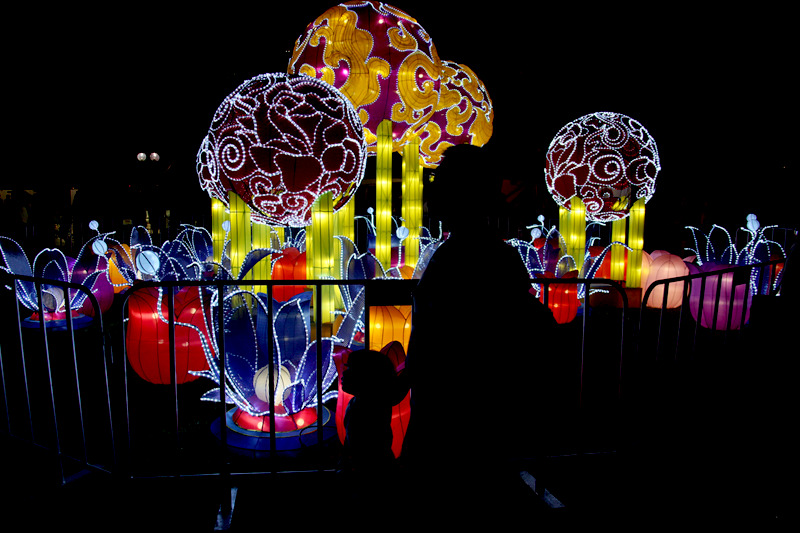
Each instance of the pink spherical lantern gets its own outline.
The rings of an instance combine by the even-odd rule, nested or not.
[[[310,209],[316,198],[326,193],[332,193],[336,201],[333,209],[338,209],[349,201],[362,179],[366,162],[363,128],[351,104],[334,87],[313,78],[280,74],[263,74],[244,82],[219,106],[197,156],[197,170],[201,187],[228,206],[228,191],[234,191],[251,207],[251,220],[263,224],[298,227],[310,225],[311,220]]]
[[[660,170],[660,161],[655,141],[646,129],[637,121],[620,113],[600,112],[586,115],[564,126],[551,141],[546,157],[545,176],[548,189],[556,202],[561,206],[570,209],[570,199],[576,195],[583,200],[586,208],[586,219],[590,221],[607,222],[625,218],[636,199],[643,198],[648,202],[655,190],[656,175]]]
[[[738,329],[749,321],[749,313],[753,295],[749,295],[745,304],[745,296],[748,286],[748,280],[734,287],[734,272],[724,274],[706,277],[704,286],[701,278],[691,280],[690,305],[691,313],[695,320],[700,320],[700,325],[705,328],[721,330],[727,330],[730,314],[730,329]],[[730,268],[733,265],[724,265],[708,262],[700,266],[687,262],[688,270],[693,274],[708,272]],[[716,305],[718,289],[719,291],[719,306]],[[701,305],[701,289],[703,292]],[[716,322],[714,317],[716,307]]]
[[[689,275],[689,269],[679,256],[668,253],[663,253],[652,260],[647,278],[642,290],[645,295],[649,287],[657,281],[666,280]],[[666,308],[677,308],[683,303],[684,281],[657,285],[650,294],[646,303],[647,308],[661,308],[664,297],[664,288],[668,285],[668,292],[666,304]]]
[[[289,73],[302,74],[323,80],[341,91],[353,104],[364,127],[368,146],[374,151],[377,141],[378,125],[385,119],[391,120],[394,149],[405,142],[406,136],[429,119],[438,104],[441,69],[441,64],[431,38],[415,19],[395,7],[377,1],[355,1],[341,4],[327,10],[308,26],[304,34],[297,39],[288,68]]]

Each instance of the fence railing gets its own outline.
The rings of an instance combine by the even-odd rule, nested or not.
[[[410,304],[414,280],[275,280],[140,282],[118,297],[105,322],[96,298],[81,285],[2,274],[0,285],[12,289],[2,291],[3,319],[0,352],[5,420],[4,430],[7,435],[51,451],[58,457],[64,483],[67,479],[63,461],[126,478],[159,476],[210,475],[229,483],[230,476],[301,470],[323,470],[333,468],[338,444],[324,416],[318,416],[304,441],[313,460],[306,462],[279,450],[274,408],[269,411],[269,434],[257,453],[243,459],[230,450],[229,403],[209,404],[196,398],[203,387],[178,383],[177,332],[186,326],[177,318],[175,298],[179,290],[193,287],[218,304],[204,310],[214,329],[206,332],[219,362],[219,389],[224,392],[232,377],[227,373],[231,339],[225,334],[226,312],[219,295],[239,293],[245,299],[260,291],[266,296],[268,383],[272,383],[281,370],[276,368],[272,298],[275,287],[287,285],[314,287],[312,338],[321,339],[328,333],[321,319],[322,286],[364,286],[365,310],[374,305]],[[701,333],[721,333],[725,336],[744,329],[749,307],[721,306],[727,292],[746,303],[754,294],[773,296],[778,260],[753,266],[735,267],[659,281],[644,291],[641,306],[630,307],[627,290],[617,282],[598,279],[535,279],[545,305],[553,304],[550,288],[565,284],[583,288],[584,298],[576,319],[560,326],[564,353],[552,355],[570,361],[563,383],[578,410],[626,403],[630,383],[641,377],[634,371],[629,373],[627,362],[665,353],[668,338],[677,340],[675,351],[695,349]],[[150,385],[131,374],[126,341],[131,298],[153,288],[162,293],[156,311],[166,326],[169,355],[169,385]],[[68,312],[61,330],[24,318],[16,297],[17,281],[34,282],[39,298],[39,315],[43,317],[42,286],[46,284],[88,293],[95,319],[82,329]],[[695,296],[698,304],[692,342],[682,342]],[[152,422],[156,428],[142,447],[136,433]],[[316,342],[313,364],[317,370],[324,367],[322,343]],[[317,408],[323,408],[322,372],[316,372]],[[668,308],[669,295],[677,289],[683,294],[679,308]],[[364,346],[370,346],[370,313],[365,313]],[[660,287],[662,304],[653,310],[646,305]],[[713,294],[708,309],[710,327],[703,326],[706,293]],[[219,421],[217,439],[209,439],[209,422]],[[200,409],[199,422],[192,419],[197,404],[212,405]],[[268,387],[270,406],[275,404],[275,387]],[[149,453],[164,454],[163,460],[152,461]],[[678,327],[677,334],[666,335],[666,327]],[[190,462],[197,451],[200,463]],[[144,460],[136,456],[145,449]],[[190,468],[183,470],[182,459]]]

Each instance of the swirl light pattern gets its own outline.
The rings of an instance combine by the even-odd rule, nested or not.
[[[607,222],[621,219],[627,216],[635,200],[643,197],[647,203],[655,191],[656,177],[661,168],[656,143],[647,130],[637,121],[622,114],[610,112],[599,112],[584,116],[564,126],[551,141],[546,157],[545,176],[548,189],[556,202],[561,206],[570,209],[570,199],[575,196],[583,200],[586,210],[586,221]]]
[[[366,148],[363,129],[354,108],[341,93],[329,85],[313,78],[282,74],[262,74],[243,83],[223,101],[215,113],[209,131],[198,152],[196,166],[201,186],[211,196],[229,205],[227,191],[233,191],[251,207],[251,218],[254,222],[276,226],[306,227],[311,221],[311,207],[316,198],[330,192],[336,202],[333,209],[338,209],[349,201],[362,179],[366,163]]]
[[[425,123],[420,132],[420,148],[422,163],[427,167],[435,167],[441,162],[442,154],[448,147],[459,144],[471,144],[482,147],[492,136],[494,112],[492,102],[484,84],[468,66],[449,61],[442,60],[442,80],[439,103],[436,110],[429,121]]]
[[[376,1],[352,1],[332,7],[316,19],[297,40],[288,68],[288,73],[305,75],[323,80],[340,90],[353,104],[365,129],[365,135],[370,151],[376,151],[378,125],[385,119],[392,120],[393,150],[398,150],[415,128],[425,123],[436,109],[439,98],[441,63],[431,38],[415,19],[395,7]]]

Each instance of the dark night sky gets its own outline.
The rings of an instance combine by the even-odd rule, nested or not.
[[[657,140],[662,163],[656,194],[648,205],[647,229],[684,233],[683,226],[717,223],[733,229],[743,224],[747,213],[756,212],[763,224],[797,225],[798,209],[778,210],[784,198],[798,195],[797,83],[789,77],[796,68],[796,47],[791,48],[787,13],[672,11],[657,7],[580,9],[576,6],[472,11],[432,6],[433,2],[399,1],[394,4],[416,18],[432,37],[441,58],[469,65],[486,84],[496,110],[492,144],[499,156],[498,171],[528,183],[526,204],[532,224],[539,213],[554,218],[557,209],[545,190],[542,169],[547,145],[563,124],[593,111],[617,111],[639,120]],[[26,43],[37,42],[35,49],[10,43],[17,52],[8,65],[6,132],[11,134],[10,166],[2,176],[1,189],[32,188],[55,194],[69,184],[81,189],[85,204],[122,213],[142,197],[170,202],[177,213],[209,208],[206,194],[199,189],[194,171],[195,154],[218,104],[242,82],[258,73],[286,71],[292,45],[308,23],[334,3],[313,0],[276,9],[265,2],[186,11],[144,8],[114,16],[72,12],[30,25]],[[163,156],[159,171],[136,168],[135,154],[158,150]]]

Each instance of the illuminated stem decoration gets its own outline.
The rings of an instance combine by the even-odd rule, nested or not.
[[[581,199],[577,197],[573,197],[570,201],[570,210],[562,206],[559,210],[559,222],[560,232],[566,244],[565,256],[566,255],[576,258],[576,262],[580,262],[584,256],[586,226],[585,211],[583,203]]]
[[[264,224],[252,223],[252,249],[266,249],[273,248],[272,243],[272,228]],[[254,265],[251,271],[247,274],[247,279],[260,280],[267,280],[271,278],[271,262],[269,258],[265,258]]]
[[[351,241],[355,241],[355,202],[350,201],[334,213],[333,222],[333,228],[334,236],[343,236]],[[334,256],[334,271],[336,274],[341,273],[344,266],[342,263],[346,258],[342,258],[342,245],[339,239],[334,238],[334,246],[333,250]],[[341,294],[339,290],[334,290],[335,305],[336,309],[344,311],[345,307]]]
[[[401,215],[408,230],[408,234],[404,241],[404,249],[405,265],[415,267],[419,258],[419,240],[422,223],[422,194],[423,184],[419,153],[419,138],[404,146],[403,157],[402,188],[402,202]]]
[[[230,216],[226,206],[220,199],[212,197],[211,202],[212,228],[212,238],[214,254],[213,259],[215,263],[221,263],[222,257],[222,253],[225,243],[225,232],[223,228],[223,222],[230,220]]]
[[[628,243],[629,247],[626,286],[630,288],[638,288],[642,287],[643,236],[645,211],[645,198],[639,198],[632,206],[628,220]]]
[[[612,234],[611,239],[612,243],[622,243],[620,244],[612,244],[611,250],[610,279],[617,281],[622,281],[625,277],[625,253],[627,218],[612,221]]]
[[[312,223],[306,234],[306,270],[308,279],[330,279],[335,277],[334,260],[333,232],[334,222],[333,197],[331,193],[327,193],[318,197],[311,209]],[[321,293],[321,304],[320,317],[324,323],[333,322],[334,300],[334,285],[325,285],[320,287]],[[312,302],[317,302],[316,294]]]
[[[242,262],[252,247],[251,225],[250,218],[251,212],[248,206],[235,192],[229,191],[230,233],[231,249],[230,253],[231,263],[231,271],[234,276],[238,276],[240,267]]]
[[[378,260],[384,265],[391,265],[392,207],[392,122],[385,119],[377,128],[378,135],[376,161],[376,231],[375,254]]]

